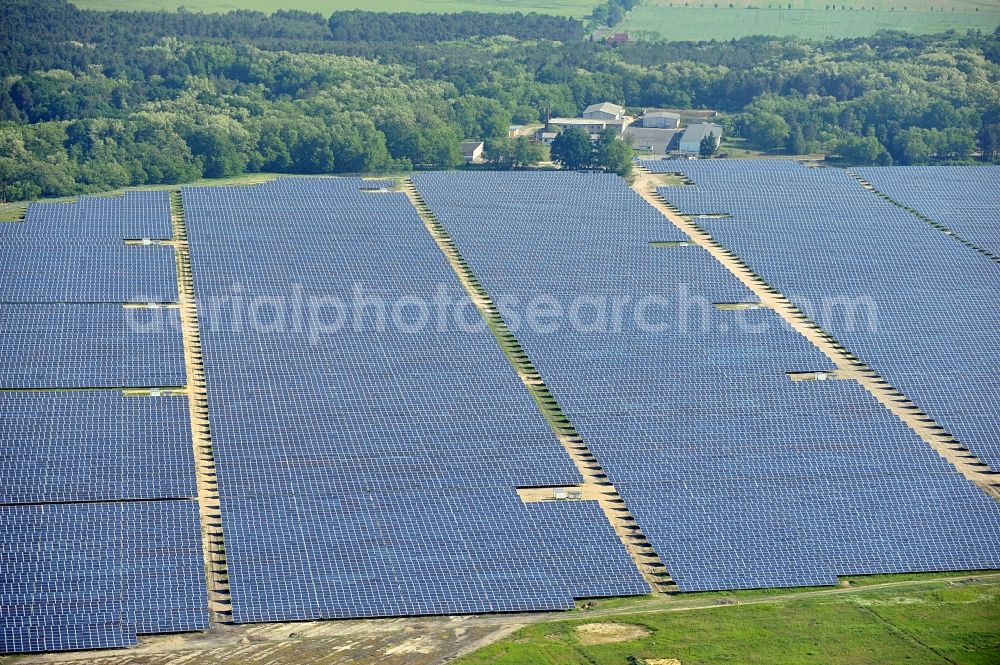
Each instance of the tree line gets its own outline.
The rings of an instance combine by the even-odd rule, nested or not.
[[[599,169],[625,176],[632,172],[633,149],[628,141],[620,139],[617,131],[610,128],[603,130],[596,141],[592,141],[589,133],[580,128],[572,127],[560,133],[551,144],[551,158],[567,169]]]
[[[724,112],[725,133],[770,152],[826,152],[852,163],[919,163],[998,158],[1000,147],[1000,33],[923,36],[881,32],[872,38],[815,42],[757,37],[727,42],[632,44],[613,47],[583,39],[579,21],[532,15],[510,16],[339,13],[330,18],[302,12],[203,14],[192,12],[89,12],[61,0],[7,0],[0,7],[0,197],[9,200],[80,193],[147,183],[170,183],[249,172],[340,173],[452,167],[461,164],[460,140],[484,139],[497,167],[517,167],[538,157],[534,150],[506,138],[508,125],[539,122],[547,115],[577,116],[589,103],[620,100],[633,110],[649,107],[714,108]]]
[[[638,4],[638,0],[608,0],[594,8],[590,17],[593,23],[599,25],[615,26],[624,19],[628,11],[632,10]]]
[[[356,10],[336,12],[329,19],[330,34],[333,40],[375,42],[403,41],[408,42],[439,42],[481,37],[508,36],[523,40],[575,41],[584,37],[583,23],[574,19],[547,15],[514,13],[493,14],[470,12],[431,14],[403,13],[381,13]]]

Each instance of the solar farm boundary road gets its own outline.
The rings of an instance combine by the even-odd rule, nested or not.
[[[633,189],[695,243],[707,251],[755,294],[763,307],[771,308],[794,329],[802,335],[832,361],[837,369],[827,378],[856,381],[877,399],[882,405],[899,418],[939,454],[954,466],[966,478],[995,498],[1000,499],[1000,487],[992,470],[944,431],[942,427],[921,411],[906,397],[836,342],[833,338],[809,319],[786,297],[770,287],[733,253],[722,246],[685,216],[674,209],[657,192],[658,176],[641,166],[637,166]],[[807,377],[789,377],[800,380]]]
[[[187,392],[191,427],[202,538],[202,550],[204,558],[208,591],[210,625],[230,622],[232,612],[222,528],[222,519],[217,477],[208,419],[206,384],[194,292],[188,238],[180,190],[170,190],[170,200],[178,283],[179,307],[187,383]]]
[[[519,497],[526,503],[556,500],[591,500],[597,502],[634,563],[652,589],[662,592],[672,591],[676,589],[664,564],[636,523],[617,490],[559,406],[514,335],[507,327],[494,304],[461,256],[454,242],[420,195],[411,179],[406,177],[402,188],[419,215],[427,230],[446,258],[464,289],[489,326],[505,355],[530,393],[561,444],[584,479],[583,485],[570,487],[518,488]],[[567,492],[567,499],[556,499],[555,494],[559,489]],[[568,498],[572,493],[580,493],[572,499]]]
[[[881,191],[859,174],[849,169],[845,169],[846,173],[860,183],[867,191],[908,212],[915,217],[966,246],[988,257],[995,262],[1000,263],[1000,257],[987,249],[976,244],[957,233],[943,224],[915,209],[910,207],[903,203],[894,199],[887,194]]]

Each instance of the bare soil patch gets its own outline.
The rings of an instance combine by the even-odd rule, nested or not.
[[[640,626],[620,623],[590,623],[578,626],[575,630],[576,636],[581,643],[589,645],[621,642],[639,639],[650,635],[650,631]]]

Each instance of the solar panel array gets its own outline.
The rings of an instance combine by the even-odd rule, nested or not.
[[[0,392],[0,475],[5,480],[0,489],[0,504],[96,501],[190,497],[197,495],[192,467],[192,452],[187,401],[185,397],[165,396],[158,398],[126,397],[116,391],[54,392]]]
[[[0,649],[1,653],[118,647],[136,644],[137,635],[207,628],[207,601],[188,406],[186,397],[126,397],[122,392],[95,388],[182,386],[186,383],[178,313],[171,309],[127,309],[120,303],[177,300],[174,249],[158,245],[125,246],[125,238],[170,237],[170,208],[166,193],[130,193],[121,199],[83,198],[72,204],[32,204],[23,223],[0,224],[0,503]]]
[[[97,197],[83,196],[71,203],[33,203],[27,210],[24,222],[3,227],[5,231],[42,240],[112,239],[117,240],[168,239],[172,238],[172,228],[169,195],[166,191],[128,191],[121,197]]]
[[[757,274],[784,293],[848,349],[890,382],[992,468],[1000,469],[1000,338],[1000,317],[994,301],[1000,289],[1000,272],[989,258],[970,249],[907,212],[875,196],[839,169],[810,169],[788,161],[717,161],[683,163],[695,186],[661,188],[661,194],[680,209],[690,213],[732,213],[729,219],[703,218],[695,221],[726,247],[738,254]],[[660,168],[677,169],[676,163],[662,162]],[[967,169],[970,174],[983,173],[976,167]]]
[[[574,598],[647,593],[647,586],[596,502],[521,503],[516,488],[578,485],[582,478],[549,428],[406,198],[387,181],[286,179],[251,187],[185,189],[234,619],[240,622],[571,608]],[[832,371],[831,363],[769,310],[719,310],[712,304],[754,302],[754,296],[699,247],[681,246],[687,238],[614,176],[568,173],[452,173],[422,173],[413,179],[501,311],[683,591],[836,583],[836,575],[1000,567],[1000,508],[852,381],[790,381],[787,372]],[[120,303],[176,300],[173,249],[155,244],[125,245],[124,239],[170,238],[168,195],[137,191],[119,199],[82,197],[76,204],[33,204],[24,222],[0,226],[0,550],[0,653],[135,645],[137,635],[207,628],[207,601],[186,397],[132,397],[99,388],[180,386],[186,383],[177,310],[122,307]],[[663,190],[668,199],[693,214],[732,213],[729,218],[697,220],[808,312],[812,303],[871,301],[879,314],[876,331],[839,317],[820,322],[987,461],[997,458],[996,320],[988,296],[997,291],[993,263],[865,191],[843,173],[784,162],[714,162],[681,164],[699,185]],[[541,305],[566,312],[539,325],[529,312]],[[985,193],[964,211],[991,210]],[[677,171],[678,163],[653,163],[652,170]],[[970,240],[988,225],[962,227]]]
[[[975,167],[947,166],[878,167],[860,168],[855,171],[883,193],[900,203],[921,213],[996,256],[1000,256],[1000,165],[985,165]]]
[[[178,297],[173,247],[157,245],[127,245],[120,240],[76,240],[63,244],[32,238],[4,238],[0,248],[0,262],[8,267],[0,278],[0,303],[67,302],[158,303],[176,302]]]
[[[24,222],[0,224],[0,388],[54,388],[179,386],[185,383],[179,318],[176,311],[161,309],[123,309],[120,303],[176,302],[178,296],[174,250],[169,245],[125,245],[125,239],[170,238],[171,216],[167,192],[127,192],[124,197],[81,197],[76,203],[46,203],[29,205]]]
[[[173,309],[127,309],[118,304],[0,304],[0,389],[181,386],[186,383],[178,312]]]
[[[356,179],[283,179],[252,187],[186,188],[183,192],[201,329],[213,446],[218,475],[233,616],[236,622],[556,609],[572,607],[575,595],[640,594],[649,590],[604,516],[582,501],[562,508],[562,517],[521,503],[517,487],[579,484],[582,479],[533,402],[472,305],[403,193],[359,191],[384,186]],[[420,303],[445,302],[448,319],[424,322]],[[468,325],[454,323],[456,312]]]
[[[0,266],[0,303],[107,302],[115,303],[176,302],[177,294],[174,249],[170,246],[147,243],[126,245],[124,240],[167,239],[171,237],[169,198],[167,192],[127,192],[124,197],[82,197],[75,203],[40,203],[29,206],[24,222],[0,224]]]
[[[120,647],[136,644],[136,635],[203,629],[207,627],[206,600],[197,503],[190,501],[121,502],[19,505],[0,507],[0,531],[5,559],[0,575],[0,653]]]
[[[421,173],[413,181],[493,300],[521,303],[507,308],[506,317],[519,320],[518,340],[605,471],[682,591],[836,583],[836,575],[997,567],[1000,562],[1000,506],[962,476],[854,382],[790,380],[786,372],[833,370],[831,363],[769,310],[717,310],[712,303],[754,302],[754,296],[698,246],[652,246],[649,241],[676,242],[686,238],[616,177],[582,173]],[[526,303],[543,301],[569,314],[546,326],[524,324]]]
[[[606,527],[607,520],[597,502],[548,501],[527,504],[528,509],[551,553],[549,564],[552,575],[564,579],[574,598],[586,598],[640,594],[648,593],[648,586],[634,573],[635,569],[626,552],[614,542]],[[581,549],[587,550],[587,556],[581,556]]]

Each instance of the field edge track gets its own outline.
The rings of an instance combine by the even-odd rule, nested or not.
[[[178,278],[179,304],[187,380],[187,392],[196,475],[204,561],[207,585],[210,626],[219,623],[231,623],[232,612],[222,525],[222,519],[217,477],[209,425],[207,395],[198,316],[183,202],[179,190],[170,190],[171,213]]]

